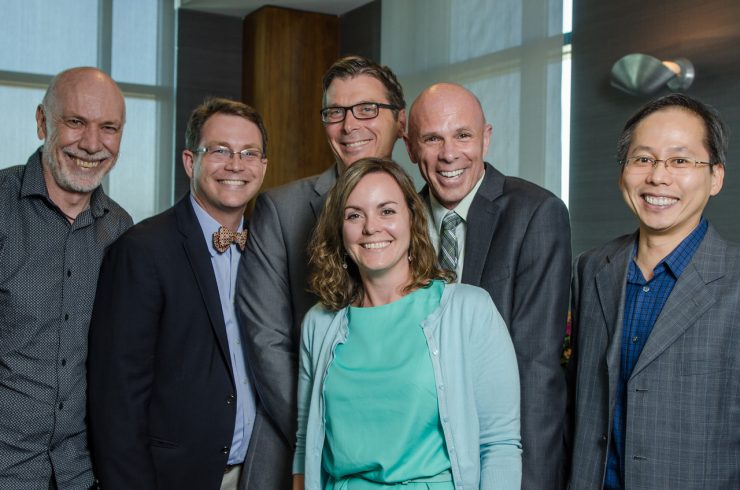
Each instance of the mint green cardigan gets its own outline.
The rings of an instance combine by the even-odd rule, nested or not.
[[[447,284],[438,308],[420,324],[426,338],[434,371],[440,416],[456,490],[511,490],[520,488],[521,472],[520,411],[519,377],[515,352],[504,322],[486,291],[474,286],[459,284]],[[347,308],[332,313],[317,303],[307,314],[302,325],[298,387],[298,420],[297,445],[292,472],[305,475],[305,490],[323,490],[326,480],[321,464],[325,435],[323,385],[336,345],[347,338]]]

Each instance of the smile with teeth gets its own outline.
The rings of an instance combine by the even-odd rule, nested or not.
[[[362,146],[368,143],[369,143],[370,140],[364,140],[360,141],[344,143],[343,144],[345,147],[350,149]]]
[[[658,206],[669,206],[677,202],[678,199],[669,197],[645,195],[644,198],[647,203],[651,205]]]
[[[361,246],[366,249],[381,249],[386,247],[390,245],[390,241],[383,241],[381,242],[363,243]]]
[[[218,181],[223,184],[232,185],[245,185],[246,182],[242,180],[241,180],[222,179]]]
[[[76,165],[83,168],[94,168],[98,166],[100,162],[99,160],[95,161],[91,161],[85,160],[75,157],[73,157],[73,159]]]
[[[440,171],[439,174],[447,178],[452,178],[456,177],[460,175],[464,172],[464,169],[457,169],[459,170],[449,171]]]

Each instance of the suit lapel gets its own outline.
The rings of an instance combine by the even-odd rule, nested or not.
[[[597,294],[601,308],[607,332],[607,344],[606,361],[609,381],[610,411],[613,404],[613,398],[616,388],[620,367],[621,338],[624,308],[626,279],[628,264],[631,259],[636,235],[633,234],[612,253],[607,255],[604,267],[597,273],[595,281]]]
[[[318,219],[323,209],[323,207],[327,194],[335,184],[337,179],[337,163],[331,166],[321,174],[319,176],[314,187],[314,194],[311,199],[310,203],[315,219]]]
[[[707,284],[723,276],[726,270],[725,257],[725,244],[711,226],[689,265],[683,272],[676,283],[651,332],[631,375],[636,375],[653,361],[695,323],[697,319],[715,303],[716,299]]]
[[[203,233],[191,205],[189,194],[176,204],[176,213],[178,228],[184,236],[183,246],[187,257],[203,299],[210,321],[210,325],[213,331],[225,361],[229,366],[229,375],[233,376],[231,366],[227,335],[215,276],[209,253],[204,240]]]
[[[467,284],[480,285],[482,275],[497,224],[500,208],[496,199],[502,195],[505,178],[503,174],[493,168],[490,164],[486,163],[486,170],[481,184],[468,212],[464,263],[463,267],[462,282]]]

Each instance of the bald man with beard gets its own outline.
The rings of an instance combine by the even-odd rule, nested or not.
[[[26,164],[0,170],[0,488],[5,490],[24,489],[89,489],[94,483],[86,432],[86,368],[88,328],[100,264],[106,247],[132,224],[131,216],[105,194],[99,184],[117,161],[125,118],[124,98],[116,83],[105,73],[95,68],[73,68],[55,76],[36,112],[37,132],[44,145],[31,155]]]
[[[430,237],[439,251],[448,221],[449,227],[444,249],[448,256],[440,257],[441,264],[455,271],[459,282],[475,285],[487,290],[508,326],[517,356],[521,387],[522,489],[559,489],[564,483],[564,459],[563,428],[566,398],[565,379],[559,362],[566,325],[571,267],[570,230],[568,212],[563,202],[547,190],[520,178],[505,176],[484,160],[491,140],[492,126],[486,121],[478,98],[459,84],[439,83],[424,90],[411,107],[407,145],[411,159],[416,164],[428,185],[422,191],[430,210]],[[449,254],[451,237],[456,251]]]

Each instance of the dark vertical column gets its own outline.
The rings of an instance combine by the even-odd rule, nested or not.
[[[242,18],[205,13],[180,9],[178,13],[177,60],[177,84],[175,133],[175,200],[179,199],[188,189],[189,183],[181,162],[181,153],[184,148],[184,135],[188,119],[193,109],[209,96],[218,96],[241,100],[242,52]]]
[[[379,62],[381,54],[381,0],[375,0],[344,14],[339,17],[339,50],[341,56],[354,54],[364,56]]]

